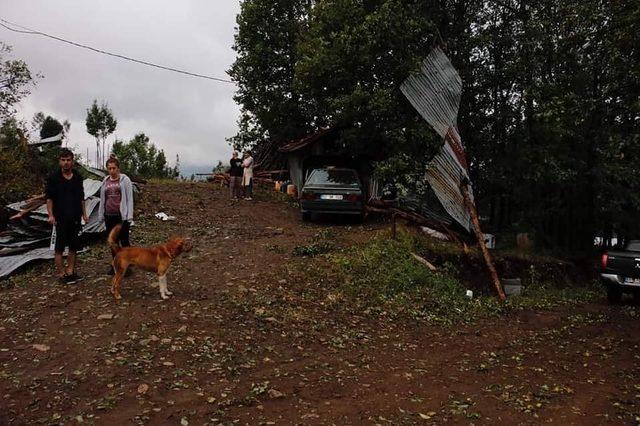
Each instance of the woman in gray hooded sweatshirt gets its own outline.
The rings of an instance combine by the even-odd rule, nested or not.
[[[120,172],[120,166],[119,161],[113,157],[106,161],[108,175],[103,181],[100,192],[99,220],[104,220],[108,235],[117,224],[121,224],[122,226],[117,240],[122,247],[126,247],[130,246],[129,237],[129,231],[130,223],[133,219],[134,204],[133,203],[133,187],[130,178],[124,174]],[[110,265],[108,274],[113,274],[113,269]]]

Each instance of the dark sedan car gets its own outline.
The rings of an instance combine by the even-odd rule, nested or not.
[[[364,209],[364,193],[357,173],[354,169],[327,167],[312,170],[305,182],[301,194],[301,209],[304,220],[309,220],[312,213],[354,215],[362,217]]]

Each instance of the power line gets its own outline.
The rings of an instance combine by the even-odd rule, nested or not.
[[[221,82],[234,84],[233,81],[191,72],[156,64],[149,62],[106,51],[65,39],[48,34],[22,26],[0,18],[0,25],[8,30],[18,33],[38,35],[49,38],[75,46],[110,56],[122,59],[136,63],[161,69],[195,77],[207,79]],[[7,25],[9,25],[22,29],[13,28]]]

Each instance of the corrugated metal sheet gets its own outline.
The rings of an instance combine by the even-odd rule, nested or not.
[[[102,182],[98,180],[92,179],[83,179],[83,185],[85,200],[95,195],[99,196],[98,191],[99,193],[102,183]]]
[[[455,127],[461,98],[462,86],[461,78],[443,51],[439,48],[435,48],[423,62],[420,73],[408,77],[401,86],[401,90],[414,107],[443,139],[449,131],[450,127]]]
[[[103,178],[107,176],[107,172],[103,170],[86,165],[81,166],[88,172],[98,177]]]
[[[401,91],[419,113],[434,129],[444,140],[443,148],[428,164],[426,177],[439,200],[447,212],[466,229],[470,231],[471,223],[471,218],[465,206],[463,197],[460,190],[460,186],[463,180],[469,180],[467,160],[457,127],[457,116],[461,99],[462,85],[461,78],[447,57],[441,49],[435,48],[423,62],[420,73],[408,77],[401,86]]]
[[[58,134],[50,137],[41,139],[38,141],[29,143],[30,146],[36,146],[48,144],[56,144],[60,145],[62,141],[63,136],[62,132]]]
[[[49,250],[49,247],[39,248],[33,249],[25,253],[21,253],[16,255],[4,256],[0,257],[0,278],[7,276],[20,267],[32,261],[42,259],[54,259],[54,252]]]
[[[46,260],[53,259],[55,254],[47,247],[33,249],[27,252],[9,256],[4,256],[0,257],[0,278],[6,277],[20,267],[35,260]],[[82,249],[78,253],[86,252],[86,249]],[[64,256],[68,255],[68,250],[65,250]]]
[[[7,276],[21,266],[36,259],[53,259],[53,253],[48,246],[51,236],[51,225],[47,223],[48,216],[45,204],[18,220],[11,221],[7,230],[0,232],[0,277]],[[82,227],[82,233],[97,233],[105,230],[104,222],[99,222],[99,210],[100,200],[97,196],[101,186],[101,181],[92,179],[84,179],[83,184],[85,195],[85,208],[89,221]],[[17,212],[29,205],[29,201],[24,201],[11,204],[7,208]]]

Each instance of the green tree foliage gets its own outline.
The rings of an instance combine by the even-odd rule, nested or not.
[[[50,116],[46,116],[43,112],[36,112],[33,117],[30,126],[31,134],[35,135],[39,135],[40,138],[54,136],[62,132],[64,140],[70,131],[71,123],[66,119],[62,124],[56,119]],[[47,136],[43,136],[44,133]]]
[[[104,152],[106,138],[116,130],[117,122],[107,104],[103,102],[99,107],[96,99],[94,100],[90,108],[87,109],[86,126],[87,132],[96,139],[96,164],[98,167],[102,167]]]
[[[355,0],[318,2],[311,13],[308,29],[300,39],[298,46],[300,60],[296,63],[295,84],[302,94],[315,127],[333,126],[342,129],[341,139],[348,152],[388,161],[379,170],[379,176],[391,179],[398,175],[390,169],[389,164],[401,164],[406,172],[423,169],[425,161],[436,153],[441,143],[418,116],[400,92],[399,87],[409,74],[417,70],[421,61],[437,40],[437,30],[429,14],[420,12],[426,10],[424,1],[393,0],[366,2]]]
[[[30,148],[27,144],[25,125],[14,118],[8,118],[0,126],[0,205],[20,200],[43,191],[42,184],[45,175],[50,171],[40,157],[37,151]]]
[[[416,179],[442,143],[401,95],[398,87],[436,43],[444,48],[464,80],[463,96],[458,122],[468,152],[477,201],[484,216],[489,216],[493,232],[533,232],[539,245],[572,250],[591,247],[594,235],[639,236],[640,180],[638,169],[640,113],[640,31],[640,2],[581,0],[432,1],[402,0],[331,0],[319,2],[284,2],[298,12],[285,14],[285,5],[273,6],[270,1],[244,1],[235,42],[238,58],[231,73],[241,86],[237,98],[244,111],[238,138],[262,142],[270,135],[291,135],[290,127],[297,124],[302,131],[331,125],[341,129],[340,140],[349,152],[383,158],[378,169],[380,176],[404,185]]]
[[[31,89],[35,84],[37,79],[43,77],[38,74],[33,76],[26,63],[21,60],[12,60],[7,58],[11,53],[12,47],[0,41],[0,124],[10,118],[15,112],[14,106],[23,98],[29,94]]]
[[[178,165],[174,168],[169,167],[163,150],[158,150],[155,146],[144,133],[140,133],[128,142],[118,141],[114,142],[112,149],[112,154],[119,160],[121,170],[126,174],[133,176],[144,178],[176,178],[179,174]]]
[[[241,116],[239,122],[239,133],[228,140],[237,150],[244,150],[261,141],[271,139],[281,143],[304,134],[308,129],[304,106],[299,93],[293,87],[294,67],[297,58],[296,43],[305,21],[310,0],[287,0],[275,2],[267,0],[244,0],[241,5],[241,12],[237,18],[237,32],[235,38],[234,49],[237,53],[237,59],[228,72],[239,87],[234,99],[241,105]]]
[[[47,116],[43,121],[40,131],[40,138],[46,138],[50,137],[55,136],[63,132],[64,128],[62,124],[57,120],[51,116]]]
[[[480,201],[492,219],[495,229],[532,230],[541,245],[574,249],[590,247],[595,234],[630,236],[640,232],[638,225],[630,226],[628,218],[637,217],[640,182],[632,160],[638,139],[640,104],[640,76],[637,46],[640,41],[634,22],[638,22],[640,7],[637,3],[585,1],[557,2],[552,1],[487,3],[475,14],[466,18],[471,31],[464,44],[469,49],[461,55],[470,60],[457,62],[465,81],[463,109],[464,136],[474,164],[474,175]]]
[[[39,135],[40,132],[46,116],[43,112],[38,112],[34,114],[34,115],[31,122],[30,127],[32,133],[35,134]]]

